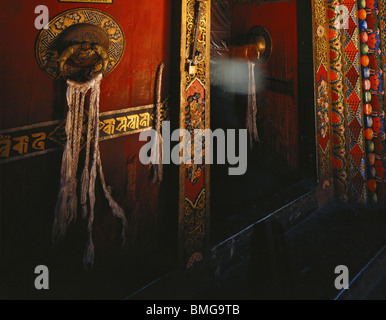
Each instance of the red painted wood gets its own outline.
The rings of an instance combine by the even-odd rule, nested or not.
[[[53,116],[53,104],[63,86],[58,84],[41,71],[34,58],[34,44],[39,31],[35,29],[34,22],[37,15],[33,12],[37,5],[45,4],[50,9],[50,18],[66,10],[77,7],[93,7],[104,11],[113,16],[123,28],[126,39],[126,47],[124,56],[118,67],[102,81],[101,111],[108,111],[131,106],[145,105],[153,102],[154,82],[156,70],[160,61],[165,61],[166,79],[169,65],[170,30],[171,0],[158,0],[156,7],[153,0],[135,1],[117,1],[113,4],[108,5],[96,4],[92,5],[60,3],[56,0],[46,1],[18,1],[6,1],[2,6],[1,15],[1,29],[9,31],[3,33],[2,41],[6,46],[7,50],[2,50],[1,57],[2,79],[2,100],[1,129],[52,120]],[[164,93],[168,90],[166,80]]]

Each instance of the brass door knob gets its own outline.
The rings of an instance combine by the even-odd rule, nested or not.
[[[272,43],[272,39],[271,35],[267,29],[262,26],[257,25],[252,27],[247,34],[247,43],[252,46],[256,56],[258,63],[264,63],[268,61],[271,55],[273,46]]]
[[[272,50],[272,39],[270,34],[267,29],[261,26],[253,26],[248,32],[240,45],[236,46],[231,46],[231,55],[239,58],[246,59],[253,62],[263,63],[267,62],[270,57]]]

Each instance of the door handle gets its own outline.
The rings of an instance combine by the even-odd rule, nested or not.
[[[58,70],[58,78],[65,77],[65,65],[69,59],[75,55],[81,54],[82,50],[82,44],[75,44],[66,49],[57,60],[59,72]],[[110,60],[107,50],[100,45],[96,45],[91,49],[102,61],[102,68],[99,72],[104,75]],[[88,68],[86,73],[90,76],[85,75],[85,78],[90,78],[92,73]],[[85,67],[90,67],[89,65]],[[86,80],[88,79],[83,79]]]
[[[104,75],[110,62],[110,58],[108,52],[108,38],[104,30],[97,26],[85,23],[82,23],[71,26],[65,30],[58,40],[57,47],[60,57],[56,60],[58,71],[58,78],[65,78],[69,77],[66,73],[66,65],[71,68],[72,67],[79,68],[78,72],[71,76],[72,80],[76,80],[80,82],[84,82],[90,80],[95,74],[100,73]],[[102,66],[100,70],[94,70],[94,67],[102,61]]]
[[[260,63],[264,63],[270,58],[272,50],[272,38],[268,30],[261,26],[255,26],[250,29],[246,35],[244,42],[242,46],[232,46],[231,49],[232,55],[236,57],[258,62]]]

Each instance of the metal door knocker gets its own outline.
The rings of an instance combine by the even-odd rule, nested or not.
[[[86,81],[94,77],[96,73],[101,73],[104,75],[107,69],[110,60],[108,52],[109,44],[108,37],[104,30],[97,26],[90,24],[83,23],[71,26],[64,31],[58,40],[58,51],[60,55],[57,61],[59,70],[57,76],[65,78],[70,77],[74,80],[82,82]],[[67,64],[72,67],[79,69],[79,71],[71,75],[66,75],[65,65]],[[100,63],[102,64],[99,70],[94,67]]]

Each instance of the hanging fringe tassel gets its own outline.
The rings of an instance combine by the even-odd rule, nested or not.
[[[67,118],[65,132],[66,130],[67,140],[64,152],[63,152],[61,172],[61,179],[57,202],[55,210],[55,216],[53,228],[53,242],[55,243],[63,239],[71,222],[76,219],[77,213],[77,194],[76,196],[77,181],[76,174],[77,174],[80,144],[80,139],[82,128],[84,104],[84,99],[83,95],[80,102],[79,100],[81,92],[78,88],[69,86],[67,90],[67,101],[69,108]]]
[[[84,218],[89,218],[88,223],[88,241],[84,255],[83,261],[85,268],[92,268],[94,264],[95,248],[92,237],[92,233],[94,218],[95,196],[95,186],[97,174],[99,174],[104,194],[112,210],[113,215],[121,220],[122,224],[122,236],[123,244],[125,241],[125,231],[127,228],[127,222],[124,211],[112,198],[110,188],[106,186],[105,178],[103,173],[99,147],[99,108],[100,86],[102,78],[102,74],[100,74],[88,82],[84,83],[77,83],[68,79],[67,101],[69,109],[66,126],[67,143],[63,155],[61,173],[61,181],[55,215],[53,230],[53,240],[55,242],[63,238],[71,222],[76,219],[77,205],[77,178],[76,178],[78,167],[80,146],[81,142],[83,123],[84,104],[87,92],[91,90],[87,134],[85,164],[81,178],[81,197],[82,214]],[[94,137],[93,153],[91,169],[89,170],[91,147],[91,141]],[[89,200],[89,211],[88,208],[87,200]]]
[[[246,126],[249,133],[250,143],[250,148],[252,151],[254,141],[259,141],[257,126],[257,109],[256,94],[255,71],[255,63],[248,60],[249,75],[249,79],[248,102],[247,115],[246,122]]]
[[[161,98],[162,92],[162,80],[164,67],[164,63],[161,62],[158,69],[158,73],[156,95],[156,112],[157,116],[156,123],[156,128],[157,134],[155,138],[155,144],[159,148],[155,148],[156,152],[152,152],[151,159],[151,167],[153,170],[154,177],[153,178],[153,183],[158,182],[156,181],[162,182],[163,176],[163,165],[162,161],[163,157],[163,143],[161,131],[161,108],[162,104],[161,102],[162,96]]]

